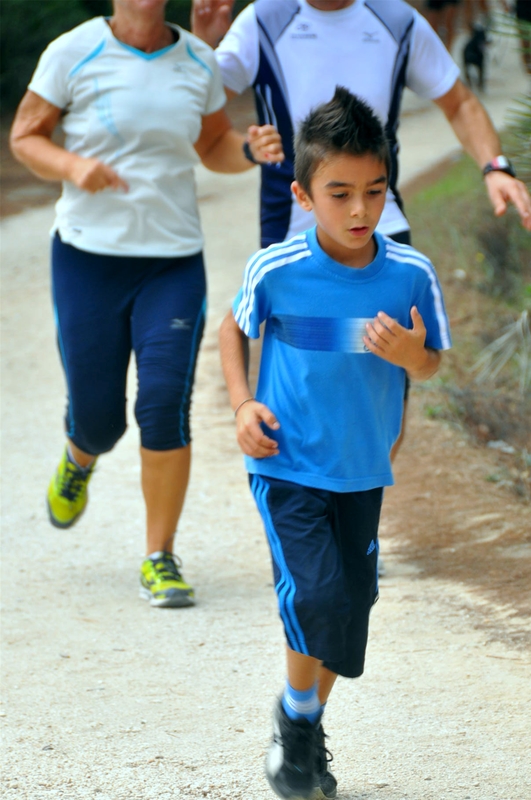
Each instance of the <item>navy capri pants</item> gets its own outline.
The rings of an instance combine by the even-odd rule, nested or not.
[[[75,445],[87,454],[96,455],[110,451],[126,430],[126,380],[131,351],[135,353],[138,381],[135,415],[141,431],[141,445],[148,449],[161,451],[185,447],[190,441],[189,412],[198,352],[204,328],[206,305],[206,280],[202,254],[171,258],[127,257],[89,253],[62,242],[57,233],[52,244],[52,283],[58,341],[67,384],[66,433]]]
[[[370,611],[378,596],[378,527],[383,494],[382,487],[360,492],[340,493],[303,486],[290,482],[257,475],[250,475],[251,489],[263,520],[271,551],[278,605],[288,645],[294,651],[317,658],[333,673],[352,678],[360,676],[364,669]]]

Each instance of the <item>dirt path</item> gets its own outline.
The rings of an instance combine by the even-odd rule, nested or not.
[[[77,527],[64,533],[49,526],[44,509],[44,491],[62,446],[61,417],[64,386],[56,354],[49,294],[46,233],[53,217],[50,205],[2,221],[2,571],[3,796],[8,800],[197,800],[265,800],[272,797],[263,776],[263,758],[269,737],[271,705],[283,681],[282,632],[276,614],[267,549],[235,443],[217,355],[216,329],[239,283],[244,262],[256,243],[256,176],[214,177],[200,170],[199,182],[210,278],[209,322],[200,362],[194,406],[195,453],[191,485],[177,545],[188,578],[197,588],[198,606],[180,611],[157,611],[137,599],[138,569],[143,550],[143,510],[140,498],[137,431],[133,423],[115,451],[102,460],[91,486],[91,505]],[[496,454],[470,445],[462,432],[422,417],[422,389],[413,391],[409,436],[397,464],[397,486],[387,493],[382,532],[387,571],[373,616],[366,675],[358,682],[339,681],[326,720],[342,800],[527,800],[531,795],[529,741],[531,642],[529,590],[531,512],[506,491],[484,480],[496,467]],[[133,375],[128,396],[135,397]]]
[[[135,424],[113,453],[103,460],[92,484],[89,510],[74,530],[64,533],[49,527],[44,511],[43,492],[61,446],[62,377],[57,362],[49,303],[46,237],[52,209],[33,210],[3,222],[3,541],[4,796],[9,799],[86,798],[141,800],[209,797],[262,800],[270,796],[262,775],[262,758],[269,734],[269,709],[283,677],[282,649],[267,554],[259,520],[249,495],[222,384],[216,345],[217,325],[236,288],[250,245],[230,230],[235,216],[253,241],[256,225],[253,203],[254,177],[246,175],[228,182],[217,178],[202,182],[204,224],[225,231],[223,243],[213,236],[206,251],[210,269],[210,320],[200,364],[194,409],[195,457],[192,481],[178,544],[188,577],[198,589],[198,606],[181,612],[154,611],[137,599],[137,572],[144,538]],[[530,662],[528,621],[499,595],[493,603],[481,574],[452,576],[453,545],[432,543],[433,564],[418,548],[427,528],[435,538],[444,524],[447,537],[484,558],[496,558],[495,533],[524,531],[530,513],[504,493],[485,484],[486,455],[469,446],[460,433],[412,414],[408,441],[398,463],[398,486],[388,493],[383,530],[388,573],[374,614],[367,675],[356,684],[341,681],[327,715],[343,798],[521,800],[530,797],[531,783],[527,772]],[[506,562],[504,580],[509,584],[521,559]]]

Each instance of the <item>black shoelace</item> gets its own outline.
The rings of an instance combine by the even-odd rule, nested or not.
[[[293,765],[296,769],[305,768],[307,765],[309,755],[315,745],[315,738],[316,734],[315,729],[311,726],[294,725],[290,727],[289,735],[281,735],[282,743],[286,756],[287,761]]]
[[[64,474],[62,477],[60,488],[60,495],[70,501],[75,501],[83,488],[90,473],[90,467],[84,470],[71,463],[66,463]]]
[[[154,565],[158,573],[162,579],[168,580],[174,579],[181,580],[181,576],[178,569],[174,556],[170,554],[165,554],[165,555],[155,560]]]
[[[317,751],[316,770],[318,774],[322,774],[328,771],[328,764],[333,761],[333,755],[327,748],[325,743],[326,735],[321,725],[317,733],[318,740],[317,743]]]

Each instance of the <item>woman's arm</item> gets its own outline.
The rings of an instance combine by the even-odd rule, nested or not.
[[[128,186],[113,169],[94,158],[84,158],[65,149],[52,141],[52,134],[62,114],[62,110],[28,89],[17,110],[10,134],[10,144],[13,156],[39,177],[51,181],[70,181],[80,188],[92,193],[108,188],[128,190]]]
[[[258,163],[278,163],[284,160],[284,156],[280,136],[274,127],[270,125],[258,126],[249,126],[247,137],[232,128],[230,121],[223,108],[222,109],[214,113],[203,117],[201,134],[195,144],[195,148],[203,164],[210,170],[225,173],[238,173],[249,169],[254,165],[245,156],[243,152],[243,143],[247,141],[254,159]]]

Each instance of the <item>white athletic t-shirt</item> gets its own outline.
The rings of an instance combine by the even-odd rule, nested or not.
[[[331,99],[338,84],[367,101],[385,125],[391,102],[392,78],[398,45],[386,27],[365,5],[364,0],[356,0],[352,5],[338,11],[321,11],[309,5],[306,0],[299,0],[300,8],[274,45],[282,69],[288,94],[288,101],[294,130],[314,107]],[[437,99],[451,89],[459,75],[459,69],[438,37],[423,17],[412,9],[414,20],[406,77],[406,86],[423,98]],[[259,67],[259,45],[258,26],[254,8],[252,3],[240,13],[215,52],[225,86],[239,94],[254,83]],[[390,234],[410,228],[392,194],[388,192],[386,206],[378,228],[381,233]],[[313,214],[303,211],[293,198],[290,227],[286,239],[314,224]]]
[[[65,149],[85,157],[95,157],[113,168],[129,185],[129,192],[108,189],[96,194],[90,194],[65,181],[62,195],[57,204],[54,230],[59,230],[62,240],[86,251],[104,254],[165,257],[190,255],[201,251],[203,241],[196,199],[194,165],[200,161],[193,146],[201,131],[202,117],[220,109],[225,104],[225,95],[213,51],[208,46],[188,32],[178,28],[179,41],[162,50],[148,54],[117,41],[104,18],[93,18],[53,41],[44,52],[28,88],[65,112],[62,123],[66,137]]]

